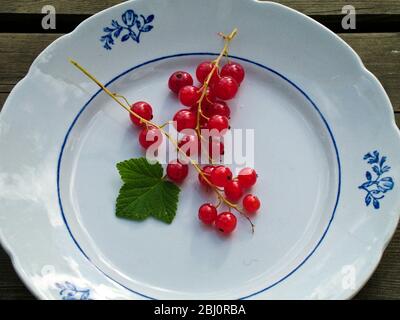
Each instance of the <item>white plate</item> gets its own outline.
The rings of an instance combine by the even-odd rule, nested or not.
[[[44,299],[164,299],[211,299],[350,298],[361,288],[373,272],[398,223],[400,198],[395,195],[400,174],[399,137],[389,99],[376,78],[365,69],[356,53],[333,33],[304,15],[278,4],[250,0],[230,1],[137,0],[121,4],[89,18],[73,32],[55,41],[36,59],[25,78],[15,87],[5,104],[0,119],[0,196],[1,242],[11,256],[17,272],[33,293]],[[210,197],[199,190],[194,172],[184,185],[176,218],[170,227],[151,218],[140,223],[117,219],[114,214],[115,199],[121,184],[115,166],[117,162],[142,155],[126,114],[91,82],[69,64],[68,58],[74,58],[115,91],[125,95],[132,101],[146,99],[154,105],[157,123],[170,118],[179,107],[166,85],[169,74],[180,68],[193,72],[197,63],[218,53],[223,43],[216,32],[229,32],[236,26],[239,32],[229,53],[246,67],[247,77],[238,97],[232,104],[233,113],[232,127],[255,129],[255,166],[261,178],[254,191],[262,199],[263,209],[256,219],[256,233],[252,236],[244,219],[240,219],[238,230],[228,240],[200,226],[196,218],[198,205]],[[152,31],[142,32],[137,40],[120,41],[126,30],[113,43],[100,41],[114,20],[124,27],[133,13],[147,17],[154,15]],[[369,179],[371,183],[363,189],[358,188]]]

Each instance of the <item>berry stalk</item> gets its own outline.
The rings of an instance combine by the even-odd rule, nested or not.
[[[179,146],[177,141],[171,137],[169,133],[164,130],[164,127],[169,124],[168,122],[162,125],[158,125],[155,123],[142,117],[130,109],[129,104],[126,98],[120,95],[113,93],[83,67],[78,63],[70,58],[70,62],[90,79],[94,82],[106,93],[123,108],[131,114],[140,119],[144,123],[149,126],[155,127],[166,136],[171,143],[176,147],[178,151],[186,157],[196,170],[213,190],[216,194],[219,200],[230,208],[235,210],[246,218],[249,222],[254,234],[254,225],[249,217],[240,209],[238,205],[232,203],[224,197],[217,187],[213,185],[206,175],[203,172],[200,166],[189,156]],[[225,38],[226,42],[223,50],[217,60],[219,61],[224,55],[228,47],[230,41],[236,34],[237,30],[235,29],[230,35]],[[127,107],[121,100],[117,98],[120,97],[127,103]],[[210,72],[211,76],[210,75],[207,80],[209,81],[212,75]],[[205,90],[203,94],[203,100],[205,95]]]
[[[228,55],[228,52],[230,43],[236,35],[238,30],[236,28],[228,35],[221,33],[218,35],[222,36],[225,42],[224,46],[218,57],[213,62],[214,65],[211,71],[207,77],[201,89],[201,94],[200,98],[198,102],[197,113],[197,120],[196,131],[199,138],[203,139],[200,129],[200,121],[201,117],[208,119],[202,112],[202,104],[207,93],[207,89],[209,88],[210,81],[215,73],[219,68],[220,61],[223,57]]]

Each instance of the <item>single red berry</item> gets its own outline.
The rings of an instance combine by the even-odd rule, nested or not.
[[[235,180],[232,180],[227,182],[224,188],[224,192],[226,197],[229,201],[236,202],[243,196],[243,190],[239,182]]]
[[[231,170],[227,167],[223,166],[217,166],[211,173],[211,182],[215,185],[219,187],[225,187],[225,186],[228,182],[228,181],[232,180],[232,174]]]
[[[243,206],[247,212],[251,213],[255,213],[260,207],[261,206],[260,201],[256,196],[249,194],[245,196],[243,200]]]
[[[198,216],[201,221],[206,224],[209,225],[213,224],[213,223],[216,219],[218,214],[217,213],[217,209],[212,204],[208,203],[207,204],[203,204],[199,209]]]
[[[230,212],[223,212],[218,215],[215,222],[215,225],[218,230],[225,234],[230,234],[236,227],[237,223],[237,219],[235,215]]]
[[[219,132],[221,132],[229,128],[229,121],[227,117],[225,116],[218,115],[214,115],[208,120],[207,127],[210,130],[216,130]]]
[[[208,182],[204,179],[203,174],[211,183],[211,174],[215,167],[211,165],[206,165],[202,170],[203,175],[202,175],[199,173],[198,177],[200,184],[206,187],[208,187],[210,186]]]
[[[208,130],[208,120],[206,121],[202,121],[201,119],[200,124],[200,129],[203,130]]]
[[[239,86],[237,82],[234,78],[227,76],[223,76],[225,77],[221,77],[215,85],[214,89],[215,91],[215,95],[219,98],[223,100],[229,100],[234,98],[238,92]]]
[[[145,127],[140,131],[139,136],[139,142],[142,147],[146,149],[147,149],[154,144],[158,144],[155,146],[158,146],[162,141],[162,134],[160,130],[158,128],[154,127]]]
[[[151,120],[153,117],[153,113],[151,105],[146,102],[140,101],[135,103],[131,106],[130,110],[146,120]],[[130,114],[130,118],[132,122],[133,123],[137,126],[143,126],[145,123],[140,120],[140,118],[131,113]]]
[[[175,127],[177,130],[179,132],[185,129],[195,129],[195,128],[197,124],[197,118],[196,114],[192,111],[184,109],[183,109],[181,110],[180,110],[175,114],[173,119]]]
[[[229,107],[226,103],[222,101],[217,101],[219,102],[214,102],[207,110],[209,118],[210,117],[214,115],[219,115],[227,117],[229,120],[231,113],[231,111]]]
[[[193,80],[192,76],[188,73],[183,71],[178,71],[174,73],[173,73],[169,79],[168,84],[169,87],[171,91],[177,94],[179,93],[180,89],[186,86],[190,86],[193,85]]]
[[[202,85],[208,77],[210,73],[214,67],[214,64],[210,61],[205,61],[201,63],[197,66],[196,72],[196,76],[198,80]],[[215,70],[210,80],[210,85],[213,85],[219,78],[218,74],[218,70]]]
[[[245,75],[245,71],[243,67],[238,63],[234,62],[230,62],[230,63],[225,64],[221,70],[221,76],[229,76],[235,79],[238,84],[240,85],[244,79]]]
[[[211,104],[207,103],[203,100],[201,106],[201,110],[203,114],[207,117],[208,117],[208,109],[209,109]],[[197,115],[198,109],[198,104],[194,104],[190,109],[190,111],[191,111]]]
[[[185,152],[187,156],[192,157],[196,156],[196,155],[200,154],[201,150],[201,144],[199,143],[199,139],[194,135],[185,135],[178,143],[178,147],[184,152]]]
[[[211,116],[209,111],[211,107],[216,100],[216,98],[213,92],[210,88],[207,88],[207,92],[202,101],[201,106],[201,110],[204,116],[208,117],[210,117]],[[198,107],[198,103],[195,104],[195,105],[191,107],[191,110],[195,112],[197,115]],[[205,119],[204,117],[202,118]]]
[[[239,182],[243,188],[249,188],[256,184],[257,178],[258,177],[256,172],[254,169],[250,168],[243,168],[239,173],[238,178]]]
[[[167,175],[169,179],[175,182],[179,183],[181,182],[187,177],[189,168],[187,164],[183,164],[181,163],[177,160],[172,160],[167,166]]]
[[[183,106],[191,107],[194,106],[199,100],[201,96],[201,93],[199,88],[195,86],[189,85],[180,89],[179,94],[179,99]]]

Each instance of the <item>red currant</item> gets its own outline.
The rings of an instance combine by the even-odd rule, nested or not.
[[[232,62],[225,64],[221,70],[221,76],[229,76],[235,79],[239,85],[241,84],[244,79],[245,75],[245,71],[243,67],[238,63]]]
[[[235,180],[232,180],[227,182],[224,188],[225,195],[228,200],[233,202],[237,202],[243,195],[243,190],[239,182]]]
[[[189,168],[187,164],[183,164],[181,163],[177,160],[172,160],[167,166],[167,175],[169,179],[175,182],[179,183],[181,182],[187,177]]]
[[[217,215],[217,210],[214,205],[207,203],[209,204],[203,204],[199,209],[198,216],[200,220],[204,223],[208,225],[210,225],[216,220],[218,213]]]
[[[161,144],[162,140],[162,134],[160,130],[158,128],[154,127],[145,127],[140,131],[139,136],[139,142],[142,147],[146,149],[147,149],[154,144],[157,143],[157,145]]]
[[[185,135],[178,143],[178,147],[184,152],[185,152],[187,156],[192,157],[196,156],[197,155],[201,152],[201,144],[199,143],[199,139],[194,135]]]
[[[211,104],[208,103],[203,100],[201,107],[201,111],[202,113],[205,117],[202,116],[200,119],[200,120],[202,124],[208,121],[209,115],[209,111]],[[191,110],[196,114],[197,114],[198,109],[198,105],[194,105]]]
[[[251,213],[255,213],[260,207],[261,206],[260,201],[256,196],[249,194],[245,196],[243,200],[243,206],[247,212]]]
[[[205,128],[208,122],[208,116],[207,118],[206,112],[207,112],[209,111],[204,111],[204,108],[202,108],[203,115],[200,115],[200,124],[201,128]]]
[[[202,112],[204,116],[208,117],[209,111],[208,111],[210,107],[211,104],[208,103],[203,100],[202,102],[201,109]],[[196,104],[190,108],[191,111],[197,115],[198,109],[198,104]],[[205,121],[202,119],[206,119],[203,117],[202,116],[201,121]]]
[[[211,182],[211,174],[215,167],[211,165],[206,165],[202,170],[203,175]],[[211,186],[209,184],[200,173],[199,173],[198,177],[200,184],[206,187],[207,187]]]
[[[223,100],[229,100],[235,97],[238,91],[239,87],[237,81],[233,78],[229,76],[225,76],[221,78],[220,78],[216,84],[215,85],[215,95],[219,98]]]
[[[213,130],[214,129],[218,131],[219,132],[223,131],[229,128],[229,121],[227,117],[225,116],[218,115],[214,115],[208,120],[207,127],[209,130]]]
[[[229,107],[226,103],[222,101],[217,101],[219,102],[214,102],[207,110],[208,114],[210,117],[214,115],[219,115],[227,117],[229,120],[231,112],[231,111]]]
[[[208,120],[203,118],[204,120],[202,121],[201,119],[200,124],[200,129],[203,130],[208,130]]]
[[[145,102],[141,101],[135,103],[131,106],[130,110],[146,120],[151,120],[153,117],[153,113],[151,105]],[[139,117],[136,116],[131,113],[130,114],[130,118],[132,122],[133,123],[138,126],[143,126],[145,123],[142,122]]]
[[[203,84],[208,77],[210,73],[214,67],[214,64],[210,61],[205,61],[201,63],[197,66],[196,72],[196,76],[199,82]],[[218,74],[218,70],[215,70],[210,80],[210,85],[213,85],[218,79],[219,78]]]
[[[197,124],[197,119],[196,114],[192,111],[184,109],[182,109],[175,114],[173,119],[174,123],[175,126],[178,132],[179,132],[185,129],[195,129],[195,128]]]
[[[243,168],[239,173],[238,178],[239,182],[243,188],[249,188],[256,184],[257,178],[257,174],[255,170],[251,168]]]
[[[203,102],[210,105],[214,103],[216,101],[216,97],[214,92],[209,86],[206,90],[206,94],[204,98]]]
[[[186,86],[190,86],[193,85],[193,80],[192,76],[188,73],[183,71],[178,71],[174,73],[173,73],[169,79],[168,84],[169,87],[171,91],[177,94],[179,93],[180,89]]]
[[[236,229],[237,221],[236,216],[230,212],[223,212],[217,216],[215,223],[216,228],[220,231],[225,234],[229,234],[234,231],[235,227]]]
[[[213,92],[210,88],[207,88],[207,92],[202,101],[201,106],[201,110],[204,116],[209,117],[211,116],[209,111],[211,107],[216,100],[216,98]],[[196,105],[192,106],[192,111],[194,111],[197,115],[198,105],[199,104],[194,104]],[[205,119],[203,116],[202,119]]]
[[[180,89],[179,94],[179,99],[183,106],[191,107],[194,106],[199,100],[201,96],[201,93],[199,88],[191,85],[189,85]]]
[[[213,169],[211,173],[211,182],[215,185],[219,187],[225,187],[225,186],[228,182],[228,181],[232,180],[232,174],[231,170],[227,167],[223,166],[219,166]]]

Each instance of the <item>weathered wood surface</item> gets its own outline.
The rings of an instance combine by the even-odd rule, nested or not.
[[[369,70],[379,79],[389,96],[395,111],[400,111],[400,33],[390,33],[370,34],[339,34],[359,55],[367,68]]]
[[[276,2],[286,5],[302,12],[308,15],[334,15],[341,14],[342,7],[349,4],[353,5],[356,9],[358,14],[400,14],[400,1],[396,0],[381,0],[377,1],[365,0],[354,0],[350,1],[344,0],[326,1],[316,0],[280,0]],[[0,13],[41,13],[41,8],[45,5],[53,5],[56,9],[58,13],[65,14],[92,14],[124,1],[116,0],[87,0],[83,1],[79,0],[24,0],[20,1],[10,0],[1,0]]]
[[[0,300],[30,299],[34,298],[19,278],[16,273],[11,263],[9,258],[0,245]]]

